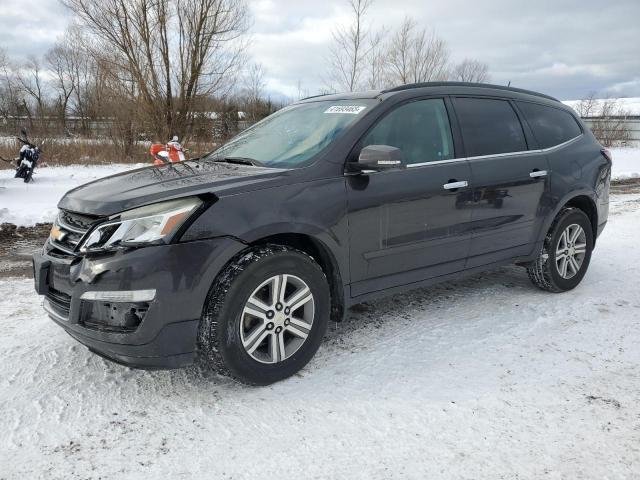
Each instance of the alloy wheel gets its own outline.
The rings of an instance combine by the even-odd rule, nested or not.
[[[243,309],[240,325],[240,333],[242,344],[246,352],[256,361],[271,364],[281,362],[292,356],[305,342],[312,328],[315,309],[313,295],[309,287],[303,280],[296,276],[287,274],[274,275],[259,285],[248,298]]]
[[[569,279],[573,277],[579,272],[585,258],[587,245],[586,240],[586,235],[583,228],[577,224],[570,224],[562,233],[559,238],[556,248],[555,256],[556,268],[561,277],[565,279]]]

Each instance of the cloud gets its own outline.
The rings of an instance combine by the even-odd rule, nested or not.
[[[467,57],[477,59],[489,64],[493,82],[538,90],[563,98],[578,98],[594,91],[603,92],[614,91],[622,95],[635,94],[637,86],[632,81],[640,70],[640,23],[640,2],[636,0],[620,0],[603,4],[598,0],[539,0],[535,2],[507,0],[480,2],[472,0],[377,0],[369,13],[368,24],[376,29],[397,27],[406,15],[422,26],[433,29],[448,42],[454,62]],[[298,80],[313,93],[321,87],[331,29],[347,18],[346,2],[342,0],[327,0],[323,2],[263,1],[251,3],[255,18],[256,41],[252,50],[253,56],[265,65],[272,85],[278,84],[282,90],[293,91]]]
[[[493,82],[537,90],[562,98],[579,98],[593,91],[621,95],[638,95],[638,73],[640,69],[640,0],[618,0],[611,2],[596,0],[494,0],[487,2],[472,0],[375,0],[367,19],[368,25],[376,29],[397,27],[407,15],[420,25],[434,30],[448,43],[453,61],[468,57],[488,63]],[[349,12],[346,0],[324,0],[320,2],[293,0],[253,0],[248,3],[253,17],[251,58],[264,65],[269,90],[276,94],[296,96],[299,82],[311,95],[323,87],[321,78],[326,77],[326,56],[331,40],[331,32],[337,25],[348,21]],[[0,30],[0,45],[15,56],[44,52],[63,31],[72,16],[55,0],[0,0],[0,7],[4,28]]]
[[[21,59],[29,55],[40,55],[50,48],[57,38],[63,34],[71,19],[70,15],[58,0],[0,0],[0,17],[2,21],[2,27],[0,31],[0,47],[4,48],[12,58]]]
[[[604,92],[613,96],[640,97],[640,77],[637,77],[629,81],[621,82],[613,84],[605,88]]]

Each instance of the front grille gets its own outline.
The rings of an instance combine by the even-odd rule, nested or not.
[[[57,219],[53,225],[59,229],[61,235],[56,239],[50,236],[50,242],[53,247],[69,255],[74,255],[79,243],[94,224],[100,221],[101,217],[78,214],[60,209]]]
[[[78,229],[85,231],[89,229],[95,222],[98,217],[94,216],[84,215],[63,210],[60,210],[58,217],[64,224],[72,227]]]
[[[46,298],[54,312],[63,317],[68,319],[69,315],[71,302],[71,297],[64,293],[50,288],[46,295]]]

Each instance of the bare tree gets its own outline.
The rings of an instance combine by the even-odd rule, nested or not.
[[[490,77],[488,71],[488,65],[479,61],[470,59],[465,59],[454,67],[451,74],[451,79],[455,81],[482,83],[486,83],[490,81]]]
[[[592,93],[577,104],[576,109],[577,113],[586,121],[594,135],[603,146],[609,147],[628,144],[631,140],[631,134],[627,119],[630,114],[626,111],[618,100],[611,98],[597,99],[595,93]]]
[[[596,97],[596,92],[590,92],[587,97],[582,99],[575,105],[575,109],[578,114],[583,118],[587,118],[596,116],[599,109],[599,101]]]
[[[266,86],[265,73],[262,64],[258,63],[251,63],[245,71],[244,82],[247,93],[250,100],[255,101],[261,99],[264,95],[264,90]]]
[[[7,121],[10,115],[16,114],[18,110],[20,101],[19,100],[17,81],[14,74],[14,68],[4,49],[0,48],[0,115]]]
[[[295,100],[300,100],[302,99],[310,96],[309,91],[309,90],[303,87],[302,81],[298,78],[296,85],[296,89],[297,91]]]
[[[75,12],[95,37],[97,47],[93,54],[102,56],[104,62],[110,62],[111,82],[121,81],[124,85],[119,90],[131,101],[138,102],[155,135],[161,139],[173,134],[184,136],[190,133],[194,105],[198,98],[231,88],[230,76],[239,69],[245,44],[240,40],[248,25],[248,14],[244,0],[105,0],[98,2],[91,0],[63,0],[64,4]]]
[[[374,0],[347,0],[352,14],[352,24],[338,27],[332,32],[333,42],[329,54],[329,76],[325,81],[329,90],[337,90],[354,91],[361,87],[363,74],[366,64],[366,60],[371,48],[369,43],[370,33],[365,24],[365,17]]]
[[[388,85],[388,76],[386,70],[386,55],[384,42],[384,38],[387,32],[384,29],[370,36],[369,43],[369,50],[366,59],[366,87],[372,90],[382,89]]]
[[[83,133],[88,133],[89,127],[89,117],[98,113],[90,106],[94,83],[98,78],[97,74],[98,62],[92,53],[91,41],[83,32],[79,25],[74,24],[67,29],[60,43],[65,52],[65,60],[63,64],[71,81],[72,94],[69,100],[69,109],[80,118],[80,126]]]
[[[411,83],[411,60],[410,55],[413,30],[415,26],[414,22],[406,18],[398,31],[394,34],[389,43],[386,55],[386,62],[390,83],[401,84]]]
[[[35,104],[36,110],[36,115],[41,118],[44,116],[46,107],[45,89],[44,82],[43,73],[39,59],[35,56],[31,55],[20,69],[18,70],[17,77],[20,87],[27,96],[32,98]],[[23,100],[23,105],[27,112],[33,127],[32,113],[25,100]]]
[[[264,77],[264,70],[261,64],[257,63],[251,63],[244,72],[243,79],[242,97],[247,110],[246,112],[249,121],[254,122],[263,117],[262,106],[266,83]]]
[[[445,41],[440,38],[433,32],[428,33],[426,29],[418,30],[414,21],[407,16],[400,28],[392,37],[388,46],[386,62],[389,80],[392,84],[403,84],[442,80],[446,79],[449,60],[449,52]]]
[[[57,108],[62,128],[66,130],[66,122],[68,106],[70,98],[74,91],[75,86],[74,79],[74,69],[72,64],[73,58],[73,51],[61,42],[59,42],[46,53],[46,62],[53,76],[53,88],[57,95]]]

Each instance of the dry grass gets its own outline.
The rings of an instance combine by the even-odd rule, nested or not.
[[[40,158],[40,164],[45,163],[50,166],[69,165],[89,165],[119,163],[152,163],[152,158],[149,153],[150,142],[142,142],[134,145],[133,152],[128,156],[122,155],[120,149],[109,140],[105,139],[57,139],[46,141],[42,148],[43,152]],[[0,142],[0,156],[5,159],[11,160],[17,157],[21,144],[13,139],[3,138]],[[213,142],[196,142],[185,145],[189,150],[187,157],[194,158],[214,149],[215,145]],[[6,163],[0,161],[0,169],[13,168],[13,164]]]

